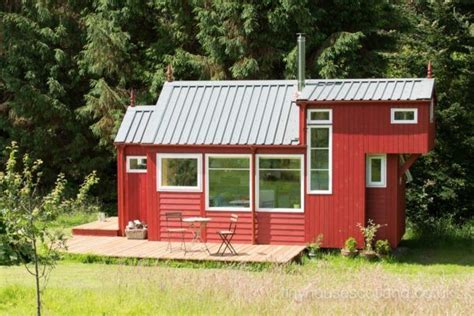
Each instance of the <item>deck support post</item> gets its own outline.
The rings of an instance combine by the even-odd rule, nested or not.
[[[399,173],[401,175],[403,175],[413,164],[421,155],[422,154],[411,154],[407,160],[405,162],[400,168]]]

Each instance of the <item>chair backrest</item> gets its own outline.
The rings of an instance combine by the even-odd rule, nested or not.
[[[171,228],[170,227],[171,222],[179,222],[180,227],[182,228],[182,213],[180,212],[166,212],[165,215],[166,220],[166,224],[167,228]]]
[[[238,217],[239,216],[235,214],[231,214],[230,218],[229,227],[229,231],[233,232],[234,234],[237,227]]]

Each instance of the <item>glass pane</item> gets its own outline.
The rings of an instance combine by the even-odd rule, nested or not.
[[[414,111],[397,111],[394,113],[395,119],[396,120],[414,120]]]
[[[291,170],[292,171],[262,170],[259,173],[259,208],[282,208],[297,209],[301,208],[301,185],[300,172]]]
[[[197,170],[197,159],[191,158],[187,159],[167,158],[162,158],[162,186],[188,186],[193,187],[197,186],[198,179]]]
[[[329,167],[329,150],[327,149],[312,149],[311,152],[311,169],[328,169]]]
[[[311,112],[310,116],[310,120],[313,121],[329,121],[329,117],[330,117],[329,111],[324,111],[322,112]]]
[[[131,158],[129,161],[129,168],[132,170],[146,170],[147,168],[147,159],[145,158]]]
[[[318,170],[316,171],[311,171],[311,188],[310,188],[312,191],[317,190],[329,190],[329,171],[325,170]]]
[[[371,176],[371,182],[381,182],[382,170],[382,160],[379,158],[373,158],[370,160]]]
[[[248,170],[209,170],[209,206],[214,207],[243,207],[248,208],[250,205],[250,190],[249,186],[250,176]]]
[[[311,147],[321,147],[325,148],[329,147],[329,128],[311,128]]]
[[[292,169],[299,170],[300,168],[300,159],[298,158],[259,158],[259,168],[262,169]]]
[[[235,168],[243,168],[248,169],[250,166],[250,159],[246,158],[222,158],[210,157],[209,160],[209,168],[228,168],[226,169]]]

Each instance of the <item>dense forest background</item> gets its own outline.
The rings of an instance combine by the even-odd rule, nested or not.
[[[12,140],[18,141],[21,150],[45,161],[44,187],[51,185],[59,172],[65,173],[72,189],[92,170],[97,170],[102,183],[94,193],[114,213],[116,193],[115,177],[116,167],[113,139],[129,101],[129,90],[136,90],[138,104],[154,104],[165,80],[165,70],[170,63],[173,67],[175,80],[262,79],[296,78],[296,33],[305,32],[307,37],[307,78],[426,77],[427,62],[432,61],[438,101],[436,111],[437,137],[436,150],[417,161],[413,168],[414,181],[409,185],[408,214],[412,222],[427,226],[440,218],[449,218],[458,223],[472,219],[474,207],[474,114],[473,1],[464,1],[310,0],[201,1],[117,0],[3,0],[0,4],[0,147],[3,151]]]

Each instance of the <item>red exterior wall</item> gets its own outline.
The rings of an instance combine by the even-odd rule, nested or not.
[[[302,244],[309,242],[319,234],[323,234],[323,247],[340,248],[349,236],[356,237],[362,246],[362,238],[356,223],[365,223],[368,218],[373,218],[376,222],[390,225],[380,230],[380,237],[389,239],[392,245],[397,245],[404,231],[405,188],[404,181],[400,182],[398,153],[426,153],[433,147],[434,125],[429,123],[429,102],[367,103],[358,102],[344,103],[329,102],[300,104],[300,119],[303,123],[300,127],[300,146],[146,146],[118,145],[118,196],[119,224],[122,231],[127,222],[138,217],[149,224],[149,240],[166,240],[167,236],[164,230],[166,212],[175,210],[183,212],[183,216],[207,216],[212,218],[204,237],[210,241],[218,241],[217,231],[227,227],[230,213],[239,214],[239,223],[234,241],[243,243]],[[303,154],[306,162],[306,108],[324,108],[333,110],[332,169],[332,194],[305,194],[304,213],[237,212],[205,211],[205,165],[204,153],[275,154]],[[203,192],[157,192],[156,156],[160,153],[203,153]],[[387,153],[387,189],[367,189],[365,183],[365,159],[367,153]],[[390,124],[390,107],[418,108],[418,124]],[[146,174],[127,174],[125,160],[126,155],[147,155],[148,170]],[[307,185],[305,164],[304,181],[304,193]]]
[[[423,102],[373,103],[353,102],[349,103],[329,102],[307,103],[301,107],[301,111],[312,108],[333,109],[333,145],[332,194],[306,194],[306,210],[307,240],[309,241],[319,234],[323,234],[323,246],[328,247],[340,248],[349,236],[355,237],[362,246],[363,240],[356,223],[365,223],[371,217],[378,223],[384,222],[390,226],[381,230],[380,235],[388,239],[393,245],[397,245],[404,231],[404,185],[401,189],[398,184],[398,153],[427,153],[432,147],[431,141],[434,131],[429,121],[429,102]],[[365,180],[366,175],[365,164],[366,154],[387,153],[387,189],[366,189]],[[390,111],[392,107],[418,108],[418,124],[390,124]],[[299,132],[306,134],[306,130]]]
[[[390,243],[393,247],[397,246],[404,232],[404,206],[405,196],[404,187],[405,177],[399,178],[399,172],[400,164],[398,155],[392,154],[387,156],[387,186],[384,188],[366,188],[366,219],[371,219],[376,223],[384,225],[377,233],[376,239],[388,239]]]
[[[118,148],[118,167],[123,169],[118,172],[119,186],[119,223],[122,234],[127,221],[139,218],[140,214],[146,214],[144,221],[148,224],[150,240],[167,240],[165,213],[171,211],[181,211],[184,217],[191,216],[202,216],[211,217],[212,221],[208,223],[205,239],[216,242],[220,241],[216,231],[228,228],[230,215],[234,213],[240,217],[234,241],[242,243],[253,243],[252,211],[205,211],[205,188],[200,192],[157,192],[157,153],[203,153],[202,183],[204,187],[205,180],[204,153],[229,153],[262,154],[266,153],[283,154],[305,154],[305,148],[297,146],[278,148],[255,148],[248,146],[230,147],[222,146],[126,146]],[[273,243],[282,244],[305,243],[305,213],[265,213],[255,212],[255,241],[259,243]],[[127,155],[147,155],[147,174],[126,173],[126,164],[125,160]],[[146,211],[135,211],[135,206]],[[186,238],[191,239],[191,232]],[[177,235],[170,238],[176,239]]]

